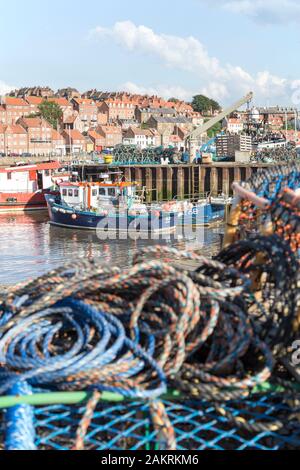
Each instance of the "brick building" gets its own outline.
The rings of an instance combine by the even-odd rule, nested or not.
[[[105,148],[106,144],[106,140],[104,136],[100,134],[95,130],[91,130],[87,133],[94,144],[94,150],[98,152]]]
[[[64,130],[62,133],[66,146],[67,153],[78,153],[85,152],[86,150],[86,142],[85,138],[78,130],[74,129],[72,130]]]
[[[143,129],[135,127],[131,127],[123,134],[123,145],[135,145],[143,149],[149,147],[159,146],[159,136],[158,132],[154,129]]]
[[[107,148],[111,148],[116,146],[117,145],[122,143],[122,131],[121,127],[114,125],[109,125],[105,126],[100,126],[96,129],[98,134],[102,136],[105,140],[104,141],[104,147]]]
[[[6,111],[4,106],[2,105],[0,105],[0,124],[5,124],[6,122]]]
[[[85,125],[84,124],[81,120],[77,112],[72,112],[74,113],[66,116],[63,116],[62,127],[66,130],[73,129],[77,130],[82,133],[83,132],[84,132]]]
[[[177,114],[175,109],[166,107],[164,109],[163,107],[159,108],[148,107],[146,108],[136,108],[135,113],[136,120],[140,123],[145,123],[152,117],[173,117]]]
[[[78,90],[74,88],[68,87],[66,88],[60,89],[58,90],[56,95],[59,97],[61,97],[65,98],[69,101],[70,101],[74,98],[80,98],[81,96]]]
[[[111,98],[103,102],[99,107],[99,112],[103,113],[107,115],[107,119],[109,122],[113,122],[117,120],[124,120],[133,119],[135,116],[135,105],[128,99],[122,99],[124,100]]]
[[[151,117],[147,122],[147,127],[156,129],[160,135],[169,134],[169,135],[173,134],[175,127],[179,127],[188,131],[192,131],[194,126],[193,125],[192,120],[183,116],[171,117],[165,117],[159,116],[157,117]]]
[[[80,119],[83,123],[84,131],[88,131],[89,128],[93,127],[97,127],[98,123],[98,108],[96,102],[90,99],[74,98],[72,102],[74,109],[78,114]]]
[[[27,152],[28,152],[34,155],[48,155],[52,153],[52,128],[50,124],[45,120],[36,116],[35,118],[20,118],[17,123],[26,130],[27,134]]]
[[[4,125],[0,124],[0,153],[7,155],[21,155],[27,152],[27,133],[25,129],[21,126],[16,124]]]
[[[52,152],[58,156],[65,156],[66,154],[66,143],[64,138],[57,130],[53,129],[52,130]]]
[[[29,114],[30,113],[30,109],[29,105],[23,98],[9,97],[5,97],[4,100],[3,105],[5,112],[3,115],[4,117],[4,124],[13,124],[17,122],[19,118],[20,118]]]
[[[28,103],[29,107],[30,110],[28,114],[34,114],[39,112],[38,106],[42,103],[44,99],[42,97],[34,96],[27,96],[24,100]]]

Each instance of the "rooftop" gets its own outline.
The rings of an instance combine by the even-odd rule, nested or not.
[[[23,117],[25,118],[21,118],[21,119],[19,122],[29,128],[35,128],[44,127],[51,128],[50,124],[45,120],[39,117],[27,118],[29,117]]]
[[[192,120],[183,116],[171,117],[156,116],[151,118],[155,120],[159,123],[163,123],[182,124],[190,124]]]
[[[6,98],[5,96],[5,103],[6,105],[17,106],[28,106],[28,103],[22,98],[11,97],[7,96]]]

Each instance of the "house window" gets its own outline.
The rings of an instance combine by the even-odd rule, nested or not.
[[[67,196],[67,190],[65,189],[62,190],[62,195],[65,196]]]
[[[71,189],[68,190],[68,195],[69,197],[73,197],[73,190]]]
[[[74,197],[79,197],[79,191],[80,190],[76,189],[74,191]]]
[[[115,188],[109,188],[108,191],[108,195],[111,196],[115,196]]]
[[[105,188],[99,188],[99,195],[103,195],[102,196],[106,194],[106,192]]]

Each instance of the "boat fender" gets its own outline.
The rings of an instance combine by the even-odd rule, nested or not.
[[[75,220],[77,219],[77,215],[73,213],[72,215],[72,219]]]

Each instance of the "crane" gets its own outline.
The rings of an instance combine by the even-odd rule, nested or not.
[[[205,133],[212,127],[234,111],[238,109],[243,105],[252,101],[253,97],[253,92],[249,92],[248,94],[220,113],[202,125],[197,128],[186,137],[187,144],[189,151],[190,162],[192,162],[196,156],[197,140],[199,137]]]

